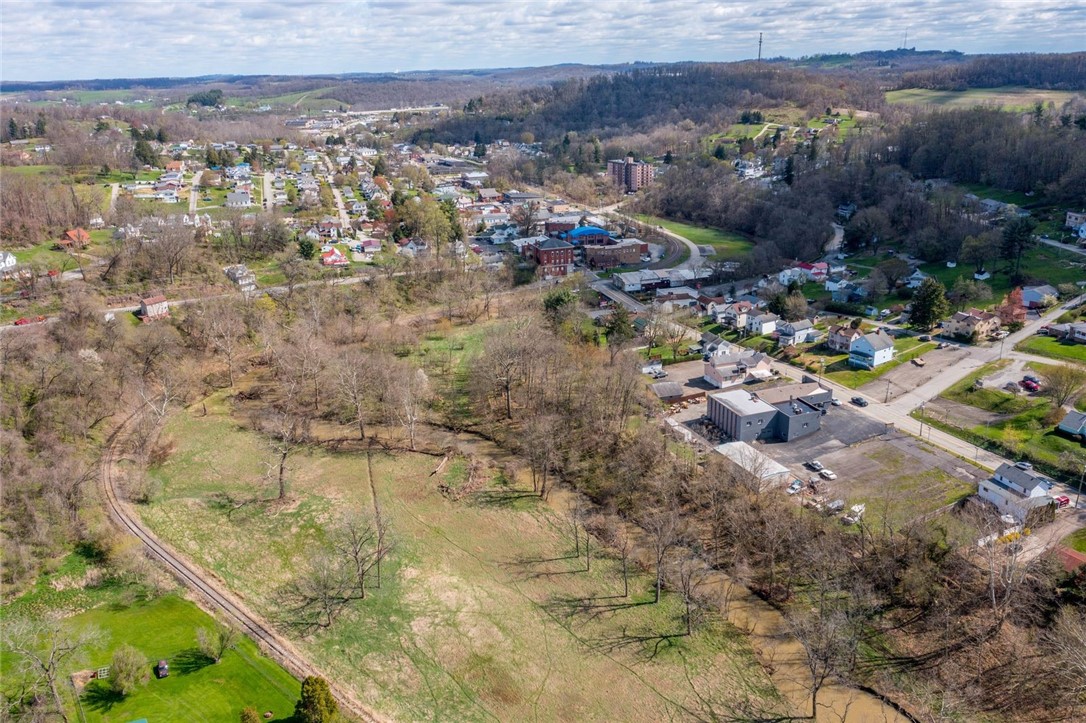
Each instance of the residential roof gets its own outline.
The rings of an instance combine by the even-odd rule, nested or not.
[[[873,350],[877,351],[892,348],[894,344],[893,339],[886,334],[882,329],[864,335],[864,337],[869,343]]]
[[[788,326],[794,331],[799,331],[809,329],[814,327],[813,323],[807,319],[803,319],[795,322],[787,322]]]
[[[1028,292],[1034,292],[1040,295],[1058,296],[1058,290],[1052,286],[1047,284],[1040,285],[1029,286],[1023,287],[1023,293]]]
[[[1082,429],[1085,424],[1086,426],[1086,412],[1080,412],[1072,410],[1067,412],[1058,425],[1072,429]]]
[[[1000,476],[1028,492],[1039,486],[1043,486],[1046,491],[1051,487],[1051,481],[1043,475],[1031,469],[1023,469],[1019,467],[1004,463],[995,471],[995,475]]]
[[[162,295],[157,295],[148,297],[141,300],[141,303],[148,306],[167,302],[167,298]]]
[[[669,382],[659,382],[650,386],[652,390],[660,399],[668,399],[683,396],[683,386],[677,382],[667,381]]]

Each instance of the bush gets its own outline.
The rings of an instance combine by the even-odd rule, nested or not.
[[[125,644],[118,648],[113,654],[110,673],[110,689],[124,697],[129,695],[142,685],[146,684],[150,677],[150,665],[146,656],[133,646]]]

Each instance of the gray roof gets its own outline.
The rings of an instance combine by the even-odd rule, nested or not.
[[[1068,411],[1059,424],[1059,426],[1071,429],[1081,429],[1086,422],[1086,412],[1073,411]]]
[[[794,331],[799,331],[809,329],[814,327],[813,323],[807,319],[803,319],[795,322],[787,322],[788,326]]]
[[[864,337],[870,344],[875,351],[892,348],[894,344],[892,339],[884,332],[881,330],[864,335]]]
[[[1040,295],[1058,296],[1058,290],[1052,286],[1047,284],[1042,284],[1044,285],[1028,286],[1023,288],[1023,292],[1034,292]]]
[[[540,244],[537,248],[550,250],[553,249],[564,249],[573,248],[571,244],[554,238],[550,238]]]
[[[771,406],[747,391],[739,390],[735,390],[712,394],[711,397],[740,416],[744,416],[764,413],[777,411]]]
[[[995,471],[995,475],[999,476],[1005,479],[1027,491],[1032,491],[1036,486],[1043,485],[1047,490],[1051,485],[1051,481],[1043,475],[1033,470],[1022,469],[1016,466],[1004,463]]]
[[[682,385],[677,382],[672,382],[659,382],[651,385],[652,390],[660,399],[669,399],[683,396],[683,390]]]

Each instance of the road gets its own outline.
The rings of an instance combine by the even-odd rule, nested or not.
[[[262,175],[262,184],[263,194],[262,198],[264,211],[273,208],[274,204],[272,202],[272,180],[273,172],[266,170]]]
[[[333,169],[334,167],[330,158],[325,156],[324,161],[330,172],[326,176],[326,180],[332,192],[335,204],[337,208],[342,233],[345,234],[351,229],[350,219],[347,213],[342,195],[339,189],[333,182]]]
[[[111,193],[109,207],[109,213],[111,217],[115,210],[116,202],[119,195],[120,187],[120,183],[111,183]]]
[[[143,525],[128,503],[122,500],[117,491],[114,473],[128,429],[138,418],[134,412],[109,437],[100,462],[99,489],[112,521],[123,531],[135,536],[143,545],[149,555],[163,564],[184,585],[195,593],[200,604],[210,612],[225,616],[256,642],[263,651],[278,662],[299,679],[313,675],[318,675],[328,680],[333,694],[340,706],[363,721],[378,721],[383,719],[349,693],[332,682],[333,678],[315,667],[284,638],[279,635],[266,621],[252,612],[206,571],[184,559]]]
[[[656,226],[655,229],[659,234],[676,242],[686,246],[689,251],[689,257],[672,268],[687,269],[694,269],[699,268],[704,264],[704,259],[698,246],[688,239],[661,226]],[[617,211],[618,203],[601,210],[601,213],[609,213],[623,219],[628,222],[642,226],[647,224],[635,218]]]
[[[199,186],[203,171],[201,170],[194,174],[190,184],[189,203],[189,216],[195,216],[197,211],[197,203],[199,195]]]
[[[1035,240],[1043,244],[1066,251],[1084,256],[1086,256],[1086,248],[1080,247],[1075,245],[1065,244],[1051,239],[1039,237],[1035,237]]]

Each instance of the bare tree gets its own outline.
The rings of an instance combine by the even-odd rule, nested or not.
[[[72,632],[58,620],[44,621],[33,621],[24,618],[6,619],[3,628],[3,649],[18,660],[32,696],[43,689],[47,690],[52,698],[56,714],[66,723],[68,719],[58,686],[63,670],[89,646],[99,635],[97,630],[87,630],[77,633]]]
[[[338,523],[331,537],[331,543],[335,552],[348,566],[359,598],[366,599],[366,577],[371,569],[375,566],[382,553],[377,524],[371,516],[349,512]]]
[[[1079,702],[1086,693],[1086,612],[1069,607],[1065,607],[1060,609],[1053,626],[1046,639],[1046,647],[1058,663],[1056,669],[1061,680],[1060,684],[1052,687],[1059,691],[1062,697],[1073,702]]]
[[[642,525],[649,536],[649,541],[655,565],[655,586],[654,603],[659,603],[664,577],[667,558],[672,549],[679,544],[683,531],[680,517],[675,504],[670,504],[665,507],[656,509],[648,513],[642,521]]]
[[[707,579],[709,571],[703,561],[692,555],[686,555],[673,566],[673,575],[678,590],[683,599],[685,609],[684,616],[686,635],[691,635],[694,627],[694,620],[700,598],[700,589]]]
[[[338,402],[350,413],[352,420],[358,427],[361,440],[365,439],[366,425],[376,394],[374,387],[377,380],[373,368],[376,361],[368,354],[352,351],[347,351],[341,354],[336,364],[336,382],[335,395]]]
[[[391,415],[404,429],[408,435],[410,450],[416,450],[417,425],[421,422],[425,410],[429,405],[433,394],[428,378],[423,370],[406,363],[394,366],[391,374],[388,403]]]
[[[287,619],[290,624],[301,629],[326,628],[332,625],[352,598],[349,592],[355,586],[355,580],[343,561],[325,549],[312,553],[297,577],[286,587],[285,596],[288,602]]]
[[[815,612],[791,615],[788,620],[791,630],[804,649],[806,666],[810,677],[811,705],[811,719],[817,718],[819,692],[836,672],[842,661],[852,657],[859,642],[858,634],[842,612],[836,610],[825,609]]]
[[[628,566],[632,545],[625,521],[621,517],[616,517],[611,520],[608,532],[608,542],[618,553],[621,564],[624,588],[623,597],[629,597],[629,589]]]
[[[1039,373],[1043,382],[1044,394],[1051,398],[1056,407],[1062,407],[1075,399],[1086,386],[1086,370],[1073,364],[1054,364],[1046,367],[1045,371]]]

